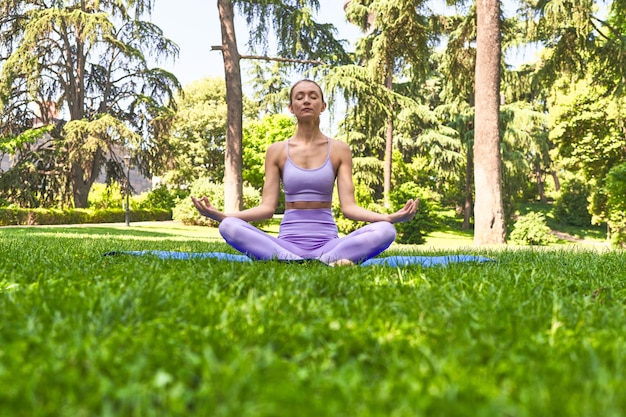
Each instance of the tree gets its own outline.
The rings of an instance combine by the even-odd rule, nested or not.
[[[626,101],[623,96],[611,94],[607,87],[596,83],[601,70],[591,66],[587,77],[576,82],[567,82],[561,79],[550,98],[549,116],[550,128],[550,138],[556,145],[561,165],[573,172],[580,171],[587,182],[597,184],[592,189],[592,199],[596,201],[605,201],[604,191],[602,185],[610,170],[623,162],[626,151],[626,123],[623,117]],[[601,204],[592,206],[596,222],[607,219],[606,206]]]
[[[169,140],[174,156],[174,167],[164,175],[164,182],[171,186],[188,186],[196,180],[203,178],[215,183],[223,184],[226,140],[227,110],[225,81],[221,78],[208,78],[195,81],[184,88],[184,93],[177,97],[177,110]],[[243,112],[243,181],[261,190],[264,178],[264,157],[267,146],[275,141],[287,139],[293,132],[294,124],[291,118],[284,114],[267,114],[258,120],[259,104],[244,95],[242,104]]]
[[[500,38],[500,0],[477,0],[476,68],[475,73],[475,118],[474,169],[476,199],[474,210],[475,226],[474,241],[476,245],[503,244],[506,240],[505,219],[502,198],[502,168],[501,164],[499,120],[501,43]]]
[[[244,180],[256,189],[261,190],[263,186],[265,174],[264,168],[265,164],[264,157],[269,146],[273,143],[286,140],[292,135],[295,130],[295,124],[292,118],[284,114],[274,114],[272,115],[265,115],[261,120],[248,122],[244,128],[244,155],[243,159],[245,168],[244,173]]]
[[[607,15],[593,2],[578,0],[571,1],[550,0],[530,4],[527,21],[533,30],[531,39],[545,45],[534,81],[548,91],[548,102],[550,137],[557,147],[561,164],[571,170],[581,170],[587,182],[595,184],[592,194],[594,221],[606,219],[606,209],[603,185],[611,168],[621,163],[626,149],[626,123],[623,117],[626,93],[626,44],[624,35],[626,31],[626,0],[615,0],[607,4]]]
[[[87,207],[87,197],[92,184],[104,168],[109,179],[124,177],[122,155],[132,149],[134,162],[145,174],[156,173],[168,165],[168,150],[165,139],[173,112],[173,95],[180,85],[172,74],[157,68],[149,68],[146,61],[147,53],[160,59],[177,56],[178,47],[165,37],[158,27],[140,18],[150,13],[153,1],[77,1],[53,2],[0,0],[0,42],[2,73],[0,81],[0,138],[22,137],[41,125],[57,125],[44,140],[18,149],[22,163],[14,168],[32,189],[57,194],[56,199],[78,207]],[[22,182],[11,187],[25,186]]]
[[[224,64],[226,85],[227,118],[224,175],[224,183],[225,201],[224,212],[230,212],[242,210],[243,201],[242,166],[242,137],[243,127],[242,114],[243,110],[242,103],[243,98],[241,76],[240,57],[237,46],[234,21],[234,10],[233,3],[228,0],[217,0],[221,26],[222,40],[222,48]]]
[[[438,17],[438,22],[446,36],[446,48],[440,56],[435,55],[434,65],[437,83],[442,86],[437,98],[435,109],[447,126],[457,131],[456,137],[460,139],[460,145],[465,157],[465,173],[452,172],[448,167],[448,172],[455,173],[464,180],[462,186],[462,199],[457,199],[457,204],[463,207],[464,220],[463,230],[469,229],[471,218],[474,212],[474,203],[475,181],[474,177],[475,115],[476,100],[475,91],[482,88],[476,80],[477,3],[473,3],[465,9],[463,1],[456,2],[457,10],[468,10],[464,15],[443,15]],[[525,41],[523,28],[519,26],[518,16],[509,18],[499,17],[499,50],[514,48]],[[529,126],[520,126],[507,122],[511,120],[516,121],[521,119],[518,111],[511,111],[504,115],[511,116],[500,120],[500,129],[503,139],[526,136],[515,129],[525,129]],[[504,186],[509,185],[511,179],[519,178],[511,175],[514,171],[506,168],[519,166],[515,162],[517,148],[513,142],[512,151],[508,155],[502,154],[501,159],[505,156],[514,156],[513,160],[504,160],[502,180]],[[503,59],[499,59],[500,73],[504,75],[504,79],[522,79],[517,72],[510,70]],[[509,88],[507,99],[507,103],[521,100],[517,98],[509,100],[509,96],[518,95],[528,97],[528,88],[522,90]],[[445,143],[454,144],[453,137],[436,139]],[[500,193],[504,198],[511,197],[502,189]],[[498,117],[503,114],[499,110]],[[528,75],[523,81],[528,81]],[[494,99],[500,94],[494,94]],[[492,129],[496,130],[494,122]]]
[[[371,78],[392,92],[394,87],[394,79],[397,69],[401,69],[410,74],[409,78],[414,81],[424,77],[428,67],[428,59],[435,33],[431,30],[427,9],[423,0],[393,0],[383,1],[361,0],[350,0],[347,9],[347,16],[350,21],[360,25],[366,35],[360,42],[356,55],[362,60],[370,72]],[[383,193],[385,206],[389,206],[389,197],[391,188],[395,109],[392,102],[389,108],[385,110],[384,148]]]
[[[219,182],[223,182],[224,168],[224,151],[226,140],[226,118],[227,110],[225,81],[220,78],[208,78],[201,80],[197,80],[184,88],[184,93],[177,97],[177,111],[172,127],[169,142],[173,149],[175,161],[175,168],[167,172],[164,179],[165,183],[175,185],[186,185],[201,177],[209,177]]]
[[[377,198],[382,197],[384,178],[381,174],[384,170],[386,143],[386,135],[390,108],[400,109],[394,116],[402,134],[395,134],[393,146],[397,148],[401,141],[413,142],[416,130],[408,127],[417,120],[424,120],[430,117],[428,108],[407,95],[391,90],[374,78],[366,67],[358,65],[343,65],[329,69],[322,81],[325,90],[338,94],[343,93],[348,105],[346,116],[340,124],[340,133],[337,138],[349,143],[355,156],[354,160],[355,180],[367,186]]]

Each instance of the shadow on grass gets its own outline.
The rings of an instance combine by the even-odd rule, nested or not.
[[[474,233],[472,225],[468,230],[463,230],[463,219],[457,216],[455,216],[453,211],[450,210],[442,213],[436,223],[434,232],[438,232],[453,236],[469,238],[472,238]]]
[[[179,234],[175,231],[170,232],[160,231],[155,231],[131,227],[125,228],[97,226],[75,227],[71,226],[65,227],[48,227],[43,226],[35,228],[29,227],[19,228],[21,227],[0,229],[0,232],[5,236],[9,236],[32,235],[36,234],[43,235],[70,235],[83,236],[88,235],[92,237],[114,237],[118,236],[123,237],[133,236],[138,237],[166,237]]]

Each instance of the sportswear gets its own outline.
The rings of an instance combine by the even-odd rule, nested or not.
[[[328,153],[323,165],[317,168],[311,169],[305,169],[298,166],[289,158],[289,141],[286,142],[287,150],[287,156],[282,175],[283,186],[286,202],[305,201],[311,201],[328,202],[332,201],[335,178],[335,172],[330,159],[330,139],[328,138]]]

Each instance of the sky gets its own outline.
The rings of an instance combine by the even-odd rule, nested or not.
[[[221,31],[217,4],[217,0],[155,0],[151,21],[161,28],[165,36],[177,44],[180,48],[179,57],[174,61],[160,62],[153,65],[172,72],[184,87],[197,80],[209,77],[224,77],[222,52],[210,50],[212,45],[221,45]],[[317,21],[321,23],[332,23],[337,30],[337,38],[348,41],[348,50],[353,50],[355,41],[362,36],[359,28],[346,20],[343,8],[344,0],[319,0],[320,8],[317,15]],[[341,119],[340,113],[346,110],[341,103],[335,103],[332,116],[326,111],[321,117],[322,127],[327,134],[334,135],[337,128],[335,121]],[[246,45],[248,30],[243,17],[238,15],[235,9],[235,22],[238,47],[240,55],[250,53]],[[507,56],[507,61],[517,61],[518,64],[533,57],[523,55],[511,57]],[[440,3],[443,7],[443,0],[432,0],[429,7],[438,8]],[[245,73],[245,61],[242,61],[242,69],[244,88],[246,84]],[[299,79],[297,73],[293,78]],[[506,0],[505,3],[512,3]]]
[[[217,0],[208,1],[204,0],[155,0],[152,17],[152,21],[163,30],[164,35],[176,43],[180,49],[180,55],[176,61],[159,62],[155,66],[161,67],[174,73],[183,86],[200,79],[213,76],[223,77],[224,73],[221,52],[211,50],[211,45],[221,45],[221,32],[217,4]],[[343,9],[344,0],[319,0],[320,8],[318,12],[317,21],[323,23],[332,23],[338,30],[337,38],[348,40],[351,49],[357,39],[362,35],[359,28],[346,21]],[[235,18],[236,31],[239,53],[244,54],[249,53],[246,44],[248,31],[243,18],[236,13]],[[507,53],[507,62],[515,64],[534,59],[534,50],[529,53],[520,52],[512,56]],[[442,4],[444,0],[435,0],[430,2],[431,7]],[[510,6],[511,2],[505,0],[504,4]],[[515,13],[509,6],[508,13]]]
[[[217,4],[217,0],[210,1],[202,0],[155,0],[151,21],[161,28],[166,36],[178,45],[180,49],[179,58],[174,62],[161,62],[156,65],[170,71],[177,77],[183,86],[200,79],[213,76],[223,77],[224,73],[221,52],[211,50],[211,45],[221,45],[221,32]],[[318,13],[317,22],[332,23],[338,30],[337,38],[347,40],[352,44],[360,35],[360,29],[346,21],[343,9],[343,0],[320,0],[320,9]],[[236,33],[239,52],[244,55],[249,52],[246,45],[248,31],[243,18],[236,13],[235,17]]]

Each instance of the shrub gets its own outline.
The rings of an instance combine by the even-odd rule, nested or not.
[[[608,198],[607,203],[608,217],[608,221],[612,235],[611,234],[612,245],[622,247],[626,246],[626,164],[622,164],[614,167],[608,172],[605,188]]]
[[[172,211],[172,215],[173,219],[189,225],[203,225],[217,227],[218,223],[201,215],[197,210],[193,204],[190,197],[176,199],[176,204]],[[210,200],[211,204],[219,209],[224,208],[224,188],[223,184],[214,182],[207,178],[201,178],[192,183],[189,190],[189,195],[198,197],[205,196]],[[261,200],[261,195],[259,191],[250,186],[246,185],[243,189],[243,199],[244,207],[253,207],[259,205]],[[261,226],[269,224],[271,220],[252,222],[257,226]]]
[[[591,225],[591,215],[588,210],[590,191],[588,184],[579,178],[572,178],[562,185],[560,194],[554,203],[553,212],[554,218],[561,223],[580,227]]]
[[[125,210],[118,208],[103,209],[99,210],[87,209],[59,209],[25,208],[10,207],[6,208],[0,208],[0,226],[9,225],[49,225],[72,224],[101,223],[119,223],[125,221]],[[171,214],[169,210],[157,209],[132,209],[130,213],[130,221],[134,222],[141,221],[162,221],[171,220]]]
[[[394,211],[402,208],[409,199],[419,198],[419,205],[414,220],[407,222],[395,224],[398,234],[397,242],[405,244],[423,244],[427,234],[435,229],[436,221],[433,211],[435,208],[439,209],[439,195],[419,186],[413,182],[405,182],[394,190],[389,197]]]
[[[368,223],[360,222],[345,218],[342,214],[339,199],[335,188],[332,209],[333,213],[339,232],[345,234],[351,233]],[[373,200],[372,192],[370,188],[361,183],[355,183],[355,198],[359,205],[369,210],[382,213],[386,211],[384,207]]]
[[[175,207],[178,200],[188,197],[188,191],[185,191],[177,189],[169,189],[164,183],[158,187],[151,190],[141,199],[138,199],[138,208],[145,209],[160,209],[171,210]]]
[[[436,219],[433,213],[434,208],[439,205],[439,195],[428,190],[420,187],[415,182],[406,182],[394,190],[390,196],[391,209],[373,201],[371,190],[363,185],[356,185],[355,196],[360,205],[369,210],[381,213],[390,213],[401,209],[409,199],[419,198],[420,202],[415,216],[412,221],[395,224],[397,234],[397,242],[405,244],[421,244],[425,242],[425,236],[435,229]],[[349,233],[367,224],[366,222],[357,222],[342,217],[339,202],[336,198],[333,209],[339,231],[345,234]]]
[[[122,208],[123,206],[124,196],[122,192],[120,184],[117,182],[113,182],[109,185],[102,183],[94,183],[91,188],[88,196],[89,208],[96,209],[105,209]]]
[[[514,226],[513,230],[510,235],[510,239],[521,244],[535,246],[546,245],[555,242],[556,238],[552,235],[549,227],[547,226],[545,216],[541,213],[531,212],[523,216],[520,216]]]

